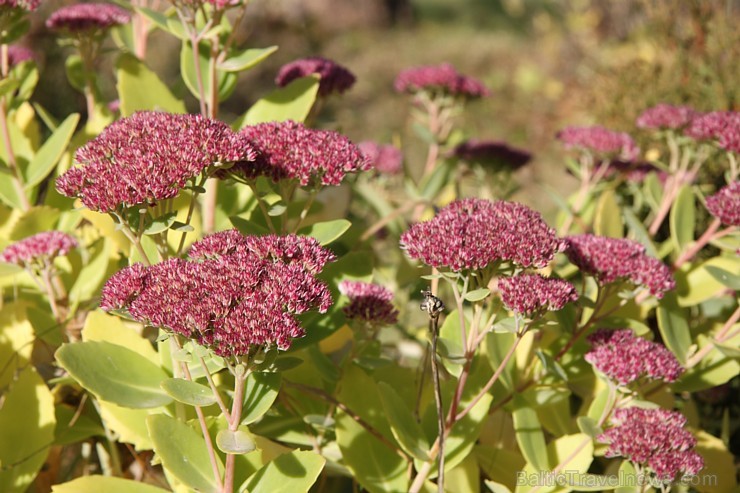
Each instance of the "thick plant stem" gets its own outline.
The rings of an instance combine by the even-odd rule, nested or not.
[[[245,386],[248,372],[244,371],[243,373],[235,375],[235,383],[231,415],[228,426],[229,431],[235,432],[238,428],[241,420]],[[234,486],[235,464],[235,454],[229,453],[226,458],[226,466],[222,490],[225,493],[232,493]]]
[[[434,388],[435,404],[437,409],[438,423],[438,436],[443,437],[445,430],[445,421],[444,407],[442,399],[441,387],[437,357],[438,325],[438,316],[432,316],[429,323],[431,334],[431,355],[430,355]],[[444,493],[444,440],[441,440],[439,447],[438,474],[438,493]]]

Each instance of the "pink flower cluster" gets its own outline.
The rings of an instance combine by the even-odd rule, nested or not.
[[[402,165],[403,157],[401,151],[396,147],[392,145],[385,145],[370,141],[359,142],[358,147],[361,152],[370,163],[371,168],[382,174],[394,175],[402,172]]]
[[[682,479],[683,477],[696,475],[704,466],[704,459],[692,449],[696,446],[696,440],[691,433],[684,429],[686,418],[678,412],[669,411],[664,409],[645,409],[632,407],[616,410],[612,418],[613,426],[597,437],[599,441],[609,444],[605,457],[623,457],[640,466],[648,466],[659,480],[669,482]]]
[[[188,181],[207,171],[209,167],[241,161],[251,161],[256,157],[253,148],[246,136],[235,133],[224,123],[197,115],[175,114],[160,112],[140,112],[109,125],[100,135],[76,151],[76,161],[83,166],[72,168],[57,179],[56,186],[60,193],[69,197],[77,197],[91,210],[110,212],[135,205],[150,204],[176,196]]]
[[[437,268],[446,267],[453,271],[468,269],[481,269],[495,262],[509,261],[524,267],[541,267],[550,262],[562,245],[551,228],[545,223],[540,214],[519,203],[500,201],[493,202],[480,199],[464,199],[455,201],[440,210],[433,219],[414,225],[401,235],[401,245],[410,257]]]
[[[0,9],[6,8],[23,10],[29,12],[35,11],[41,3],[41,0],[0,0]]]
[[[575,148],[582,149],[599,154],[614,156],[627,160],[632,160],[639,154],[639,150],[634,141],[627,133],[621,132],[616,132],[600,126],[580,127],[571,126],[562,130],[557,134],[557,138],[562,141],[566,148]]]
[[[511,277],[502,277],[497,281],[503,303],[506,308],[515,312],[531,316],[547,311],[557,311],[563,308],[567,303],[578,299],[578,295],[573,285],[569,281],[553,278],[549,278],[536,274],[521,274]]]
[[[372,324],[390,325],[396,323],[398,318],[398,311],[392,304],[393,296],[392,292],[383,286],[377,284],[358,281],[342,281],[339,285],[340,292],[348,297],[351,302],[342,309],[348,319],[359,319]]]
[[[627,239],[621,239],[586,234],[566,237],[567,248],[565,252],[571,262],[578,266],[580,270],[595,277],[600,283],[607,284],[622,280],[628,280],[636,285],[647,287],[652,295],[661,298],[665,292],[675,288],[675,281],[669,268],[658,259],[648,256],[645,252],[645,248],[640,243]]]
[[[707,198],[706,202],[706,206],[710,213],[719,219],[724,224],[730,226],[740,226],[740,179],[724,187],[713,195]]]
[[[421,91],[440,92],[456,96],[461,96],[467,98],[477,98],[490,95],[490,91],[478,80],[461,74],[449,63],[444,63],[439,65],[423,66],[406,69],[400,72],[394,83],[395,91],[402,92],[415,93]]]
[[[661,103],[646,110],[637,118],[636,123],[639,128],[658,130],[663,129],[671,129],[678,130],[687,126],[698,114],[695,110],[688,106],[676,106],[664,103]]]
[[[256,159],[252,162],[238,163],[226,172],[245,179],[252,179],[258,176],[266,176],[277,182],[281,180],[296,180],[302,186],[339,185],[346,174],[369,169],[371,164],[362,154],[359,148],[343,135],[333,131],[309,129],[302,124],[292,121],[270,122],[246,127],[239,135],[249,140],[257,151]]]
[[[49,231],[40,233],[34,235],[12,244],[5,248],[0,255],[0,261],[16,264],[24,267],[38,260],[45,262],[50,261],[55,257],[67,255],[69,251],[78,246],[76,239],[69,235],[60,231]]]
[[[283,350],[289,347],[293,338],[302,337],[305,332],[294,316],[316,308],[323,313],[331,306],[332,300],[327,285],[315,277],[326,262],[335,260],[333,254],[319,245],[314,238],[290,236],[244,236],[234,229],[208,236],[193,245],[188,259],[173,259],[147,267],[136,264],[120,271],[108,280],[103,289],[100,307],[107,311],[116,310],[126,311],[134,320],[156,327],[161,327],[210,347],[215,353],[225,357],[245,355],[255,346],[274,346]]]
[[[517,169],[528,163],[531,159],[532,155],[526,151],[512,147],[503,142],[471,139],[460,144],[455,147],[452,154],[459,159],[484,165],[490,165],[513,169]]]
[[[131,18],[131,14],[126,10],[114,4],[108,3],[79,3],[63,7],[54,12],[46,21],[46,27],[52,30],[64,31],[76,33],[99,30],[105,30],[118,25],[122,25],[128,23]]]
[[[715,111],[700,115],[693,119],[686,129],[684,133],[688,136],[698,140],[717,140],[720,147],[731,152],[740,152],[740,112],[732,111]]]
[[[19,45],[9,45],[8,48],[8,65],[12,67],[21,63],[25,61],[34,59],[34,52],[29,48],[25,46]]]
[[[651,379],[673,382],[683,373],[684,369],[673,354],[663,345],[635,336],[632,330],[628,329],[611,330],[607,329],[601,329],[591,334],[588,338],[592,348],[583,358],[604,374],[622,385],[627,385],[645,375]]]
[[[282,66],[275,80],[276,85],[283,87],[296,79],[314,74],[318,74],[320,78],[318,94],[325,97],[333,93],[337,93],[341,94],[353,86],[356,80],[355,76],[347,69],[331,60],[320,57],[308,57],[310,58],[299,59]]]

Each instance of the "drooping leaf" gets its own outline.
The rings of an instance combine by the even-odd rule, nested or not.
[[[250,476],[240,489],[240,491],[248,491],[252,493],[307,493],[318,477],[327,461],[318,454],[308,451],[293,451],[282,455],[276,458]]]
[[[228,58],[218,65],[218,69],[228,72],[239,72],[244,71],[257,65],[277,50],[278,46],[271,46],[266,48],[254,48],[246,49],[235,55]]]

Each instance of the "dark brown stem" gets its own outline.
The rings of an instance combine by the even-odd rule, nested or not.
[[[429,323],[431,334],[431,361],[435,401],[438,419],[438,435],[441,439],[439,445],[438,476],[437,484],[438,486],[438,493],[444,493],[444,456],[445,442],[444,438],[446,422],[442,397],[440,378],[440,373],[437,359],[438,323],[439,317],[431,315]]]

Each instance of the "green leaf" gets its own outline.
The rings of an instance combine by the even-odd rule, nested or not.
[[[677,252],[683,251],[694,239],[695,217],[695,199],[690,185],[683,185],[681,188],[671,209],[669,217],[671,237]]]
[[[99,240],[90,253],[91,254],[88,262],[79,273],[75,282],[70,291],[69,297],[72,303],[76,305],[85,300],[89,299],[99,292],[99,288],[107,277],[107,268],[110,260],[111,240],[105,238]]]
[[[54,485],[52,487],[52,493],[96,493],[100,492],[111,493],[165,493],[168,491],[145,483],[116,477],[108,476],[93,475],[91,476],[84,476],[65,483]]]
[[[0,261],[0,278],[6,276],[15,275],[24,271],[24,269],[18,265]]]
[[[134,9],[152,22],[156,26],[164,31],[169,32],[168,25],[168,17],[162,13],[145,7],[137,7],[134,7]]]
[[[65,61],[65,69],[68,80],[71,86],[80,92],[84,92],[86,84],[86,81],[84,73],[84,66],[82,60],[79,55],[75,54],[69,56]]]
[[[391,427],[391,431],[398,442],[407,453],[420,460],[425,461],[429,459],[428,451],[430,447],[419,424],[415,419],[403,400],[398,395],[392,386],[380,381],[378,388],[384,411]]]
[[[265,235],[270,233],[269,229],[265,227],[247,219],[237,216],[230,216],[229,220],[234,227],[239,230],[242,234],[259,235]]]
[[[256,449],[256,444],[248,432],[243,429],[238,429],[234,431],[225,429],[219,431],[216,437],[216,442],[219,449],[223,452],[229,454],[246,454]]]
[[[665,294],[658,307],[656,312],[658,325],[662,338],[665,344],[673,353],[682,365],[686,364],[688,352],[692,342],[688,322],[688,314],[678,304],[675,293],[670,292]]]
[[[639,486],[641,478],[639,477],[637,472],[633,465],[627,460],[623,460],[619,468],[617,477],[626,484],[615,489],[616,493],[642,493],[644,489]]]
[[[0,80],[0,97],[6,96],[8,94],[13,92],[17,89],[19,85],[19,81],[13,78],[7,78]]]
[[[120,101],[121,115],[129,116],[138,110],[163,110],[172,113],[186,113],[185,103],[174,96],[168,87],[160,80],[158,76],[141,61],[131,54],[124,54],[119,57],[116,65],[117,71],[117,89]]]
[[[740,362],[733,357],[725,355],[718,347],[717,350],[711,351],[695,366],[681,376],[679,380],[672,385],[672,390],[679,392],[687,391],[692,392],[703,390],[721,385],[736,377],[740,372]],[[698,347],[702,348],[706,346],[715,344],[710,339],[703,335],[699,335],[697,338]],[[726,342],[730,346],[736,348],[740,345],[740,336],[737,336],[733,339]]]
[[[688,266],[688,272],[682,269],[675,272],[677,286],[678,300],[679,305],[684,307],[697,305],[715,296],[727,288],[722,281],[718,279],[711,273],[710,268],[717,268],[732,272],[740,272],[740,257],[733,255],[730,257],[714,257],[698,265]]]
[[[517,442],[521,451],[528,463],[532,465],[536,470],[545,471],[549,469],[549,466],[544,435],[539,420],[535,411],[519,396],[514,396],[514,403],[516,407],[513,413],[513,419],[516,437]]]
[[[322,246],[326,246],[341,237],[351,226],[351,222],[345,219],[338,219],[317,223],[300,229],[298,232],[299,235],[311,236],[317,239]]]
[[[154,414],[162,414],[166,409],[161,407],[148,409],[134,409],[121,407],[111,403],[103,401],[99,401],[100,413],[102,419],[113,433],[115,433],[119,442],[131,443],[136,450],[153,450],[153,444],[147,428],[146,421],[147,417]]]
[[[719,267],[710,265],[704,267],[709,274],[725,286],[736,291],[740,291],[740,275],[734,273]]]
[[[444,186],[448,184],[450,175],[453,168],[449,162],[444,162],[437,165],[433,172],[421,183],[419,187],[422,197],[428,200],[432,200],[435,199]]]
[[[646,251],[650,256],[658,258],[659,256],[651,237],[645,226],[630,208],[624,208],[622,211],[625,221],[632,237],[646,248]]]
[[[105,431],[101,424],[84,413],[78,414],[78,409],[74,407],[62,404],[56,406],[55,412],[56,422],[54,443],[57,445],[67,445],[85,440],[94,436],[105,436]]]
[[[470,302],[475,302],[480,301],[488,297],[492,292],[487,288],[481,288],[465,293],[464,299]]]
[[[247,49],[234,56],[229,57],[225,61],[218,65],[218,69],[228,72],[240,72],[246,70],[255,66],[261,62],[277,50],[279,46],[271,46],[266,48],[255,48]]]
[[[203,95],[200,95],[198,71],[196,67],[194,53],[190,41],[183,41],[181,49],[180,62],[181,74],[186,85],[195,98],[206,97],[211,93],[211,83],[209,71],[210,55],[209,49],[204,42],[198,45],[198,58],[200,77],[202,84]],[[233,90],[236,84],[237,77],[234,73],[216,70],[216,83],[220,102],[227,99]]]
[[[305,121],[316,99],[319,85],[319,76],[314,75],[294,80],[286,86],[276,90],[256,102],[246,113],[239,123],[238,130],[247,125],[253,125],[264,122],[293,120],[299,122]]]
[[[318,477],[327,461],[315,452],[305,451],[294,451],[279,456],[251,475],[239,490],[251,493],[307,493]]]
[[[253,372],[248,375],[245,386],[242,424],[250,424],[263,416],[270,408],[277,397],[281,384],[281,373],[257,373]]]
[[[596,420],[588,416],[580,416],[576,419],[579,430],[581,431],[589,437],[594,438],[599,435],[603,432],[602,428],[598,425]]]
[[[570,490],[577,491],[607,491],[615,489],[619,486],[619,480],[621,476],[613,475],[602,475],[586,473],[579,474],[564,474],[565,484]]]
[[[144,229],[143,233],[146,235],[153,235],[158,234],[166,230],[172,226],[175,222],[177,217],[177,212],[173,212],[167,213],[155,219]]]
[[[9,235],[9,239],[17,241],[24,239],[39,232],[51,230],[55,229],[56,224],[61,214],[60,210],[47,206],[33,206],[32,208],[25,211],[20,214]]]
[[[189,487],[204,492],[219,492],[211,465],[207,448],[203,437],[185,423],[169,416],[159,414],[148,416],[147,421],[147,428],[154,444],[154,449],[166,469],[180,481]],[[218,457],[219,469],[223,469]]]
[[[105,342],[89,341],[63,345],[55,354],[60,365],[66,370],[85,388],[103,400],[111,402],[121,406],[135,408],[149,408],[165,405],[173,400],[160,388],[160,382],[169,377],[162,369],[146,358],[124,347]]]
[[[619,238],[623,237],[623,226],[620,207],[614,190],[610,189],[601,194],[597,204],[594,222],[594,230],[597,235],[615,238]]]
[[[218,402],[210,387],[205,386],[192,381],[180,378],[170,378],[161,382],[160,386],[167,394],[175,400],[189,405],[203,407],[209,406]]]
[[[35,186],[43,180],[53,169],[66,149],[75,130],[80,118],[79,114],[73,113],[67,117],[45,142],[35,155],[25,171],[25,188],[29,189]]]

